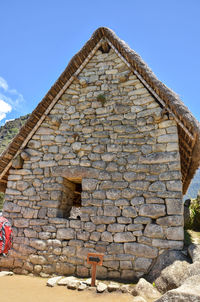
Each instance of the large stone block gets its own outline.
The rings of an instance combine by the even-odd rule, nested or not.
[[[122,214],[122,216],[129,217],[133,218],[137,216],[137,213],[134,207],[130,206],[126,207],[123,207]]]
[[[120,233],[116,233],[114,236],[114,242],[119,243],[127,242],[131,242],[136,241],[136,237],[130,232],[118,232]]]
[[[56,266],[56,273],[60,275],[73,275],[75,271],[75,266],[71,264],[67,263],[57,263]]]
[[[36,249],[37,250],[42,250],[42,251],[46,250],[46,248],[47,246],[45,241],[37,239],[30,239],[30,246]]]
[[[159,217],[167,215],[166,214],[165,205],[155,204],[146,204],[141,206],[139,211],[139,215],[142,216],[153,218],[154,218],[154,219]]]
[[[113,200],[119,199],[121,196],[121,191],[116,189],[109,189],[111,190],[107,190],[106,193],[107,198]]]
[[[167,190],[172,191],[178,191],[182,192],[182,182],[179,180],[170,180],[166,182]]]
[[[107,250],[108,254],[114,255],[119,254],[124,254],[124,245],[119,243],[112,243],[108,245]]]
[[[101,236],[101,240],[104,241],[109,242],[113,242],[113,237],[111,233],[107,231],[106,231],[102,233]]]
[[[27,219],[15,219],[13,223],[15,227],[20,228],[24,228],[29,226],[29,220]]]
[[[108,225],[107,230],[112,233],[114,233],[123,232],[125,228],[125,226],[126,225],[122,224],[115,223],[113,224]]]
[[[166,190],[166,186],[164,182],[158,181],[157,181],[153,183],[149,186],[149,191],[157,192],[158,191],[164,191]]]
[[[85,231],[79,231],[75,234],[77,234],[77,239],[83,240],[84,241],[88,241],[90,236],[90,233]],[[71,237],[70,239],[72,239]]]
[[[96,230],[96,225],[94,223],[90,222],[86,222],[84,225],[84,229],[89,232],[92,232]]]
[[[157,152],[159,153],[154,153],[148,154],[144,156],[141,156],[139,162],[145,164],[159,164],[164,163],[173,162],[177,160],[179,160],[179,156],[178,152]]]
[[[30,208],[23,208],[22,210],[22,214],[25,219],[37,218],[37,215],[38,211]]]
[[[12,202],[5,201],[3,206],[3,210],[7,212],[14,212],[18,213],[21,212],[21,206],[18,205]]]
[[[158,249],[154,247],[149,246],[144,244],[136,243],[125,243],[124,245],[125,253],[134,255],[135,256],[149,258],[156,258],[158,254]]]
[[[127,226],[127,230],[130,231],[134,232],[135,231],[139,231],[143,229],[144,228],[142,224],[130,224]]]
[[[148,189],[150,182],[146,181],[135,181],[131,183],[130,186],[131,189],[145,191]]]
[[[23,195],[26,196],[31,196],[36,195],[36,191],[35,191],[34,187],[30,187],[32,188],[29,188],[23,191]]]
[[[76,252],[76,248],[72,246],[66,246],[65,248],[64,246],[62,253],[63,255],[68,257],[75,256]]]
[[[44,256],[34,255],[33,254],[29,256],[29,261],[33,264],[40,264],[42,265],[47,263],[47,261],[45,257]]]
[[[131,201],[131,205],[134,206],[142,204],[144,204],[144,197],[134,197]]]
[[[183,201],[180,199],[170,198],[166,198],[166,202],[167,212],[168,215],[182,215],[183,213]]]
[[[152,239],[152,246],[159,248],[166,249],[170,249],[168,248],[172,249],[181,250],[183,247],[183,241],[170,240],[158,239]]]
[[[136,194],[136,190],[133,190],[129,188],[125,188],[127,189],[122,190],[122,197],[125,198],[129,199],[133,198]]]
[[[131,224],[132,222],[132,218],[128,217],[117,217],[117,222],[121,224]]]
[[[14,195],[13,196],[17,195],[21,195],[21,192],[19,190],[11,189],[7,188],[5,193],[7,194],[5,195],[12,195],[10,196]]]
[[[149,269],[151,265],[152,261],[152,259],[147,258],[143,258],[139,257],[135,259],[134,264],[134,270],[139,271],[141,271],[147,273],[147,272]]]
[[[157,300],[157,302],[176,301],[182,301],[195,302],[199,302],[200,300],[200,285],[199,287],[200,281],[200,276],[198,275],[190,277],[182,284],[182,285],[175,289],[170,290],[165,293],[161,298]],[[173,279],[173,284],[175,283]]]
[[[29,183],[25,181],[17,181],[16,185],[17,189],[17,190],[22,191],[26,190],[29,186]]]
[[[113,260],[109,261],[104,261],[103,265],[108,268],[114,270],[112,269],[117,270],[118,270],[119,266],[119,261]]]
[[[116,218],[115,217],[103,216],[92,216],[91,219],[92,222],[97,225],[102,224],[109,224],[114,223],[116,222]]]
[[[168,216],[160,218],[159,217],[156,221],[157,224],[164,226],[182,226],[184,222],[183,217],[183,216],[174,215],[172,216]]]
[[[94,179],[83,179],[82,182],[82,189],[86,191],[93,191],[95,190],[98,183],[98,180]]]
[[[154,224],[147,224],[147,226],[146,226],[144,231],[144,235],[151,238],[164,238],[164,233],[162,227],[158,225]]]
[[[101,234],[100,232],[92,232],[90,236],[90,240],[98,242],[100,240]]]
[[[31,229],[27,228],[25,228],[24,231],[25,237],[29,237],[27,238],[31,237],[29,238],[33,237],[31,238],[37,238],[37,232]]]
[[[167,143],[178,142],[178,135],[177,133],[175,134],[168,134],[159,136],[157,140],[159,144],[160,143]]]
[[[74,229],[68,228],[61,228],[59,229],[58,229],[57,233],[57,237],[58,239],[67,240],[74,239],[75,237],[75,233]]]
[[[119,207],[113,206],[104,206],[104,215],[107,216],[112,216],[116,217],[121,215],[121,211]]]
[[[167,239],[174,240],[184,240],[184,232],[183,227],[169,227],[168,229],[167,227],[166,233]]]

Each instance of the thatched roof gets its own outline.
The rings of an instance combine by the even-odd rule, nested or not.
[[[26,123],[7,148],[0,156],[0,190],[6,187],[8,172],[12,164],[12,160],[20,153],[44,119],[50,110],[55,104],[61,95],[77,75],[83,67],[89,60],[97,49],[106,41],[118,54],[127,64],[142,82],[149,91],[159,102],[166,111],[173,115],[176,120],[178,127],[180,152],[181,158],[181,164],[183,187],[183,194],[185,193],[196,171],[200,164],[200,135],[200,124],[198,122],[176,94],[162,83],[157,78],[137,53],[133,50],[123,41],[118,38],[113,31],[107,28],[101,27],[96,30],[88,41],[80,51],[73,57],[64,71],[32,113]]]

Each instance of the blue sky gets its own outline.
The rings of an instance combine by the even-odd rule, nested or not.
[[[84,44],[88,40],[95,29],[101,26],[111,27],[119,37],[127,42],[131,48],[138,52],[160,80],[177,93],[196,118],[200,120],[199,100],[200,72],[200,0],[194,0],[122,0],[103,0],[99,1],[93,0],[75,0],[71,1],[65,0],[39,0],[29,1],[25,0],[9,1],[0,0],[0,125],[4,124],[6,120],[12,119],[30,112],[35,108],[65,68],[71,58]]]

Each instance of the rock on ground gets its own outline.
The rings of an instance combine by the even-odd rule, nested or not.
[[[61,279],[56,283],[59,285],[67,286],[69,282],[76,280],[77,280],[76,277],[70,276],[68,277],[66,277]]]
[[[68,282],[67,287],[68,289],[75,290],[80,286],[80,281],[76,280],[72,280]]]
[[[133,302],[146,302],[146,301],[143,297],[139,296],[135,297],[134,297],[132,301]]]
[[[83,281],[87,286],[91,286],[91,283],[92,279],[90,278],[88,279],[87,279]],[[95,280],[95,285],[97,285],[97,280]]]
[[[48,279],[47,284],[47,286],[52,287],[53,287],[58,284],[56,283],[63,277],[61,276],[57,276],[59,277],[55,277]]]
[[[0,277],[6,276],[10,276],[14,275],[14,273],[10,271],[1,271],[0,273]]]
[[[193,262],[200,261],[200,245],[195,244],[191,244],[190,246],[189,244],[188,251],[188,252]]]
[[[87,287],[87,285],[81,282],[81,283],[78,287],[78,291],[82,291],[86,289]]]
[[[175,261],[173,264],[167,267],[162,271],[160,276],[155,280],[155,284],[158,290],[162,293],[164,293],[170,290],[177,288],[182,285],[185,281],[185,280],[194,275],[200,275],[200,262],[196,262],[192,264],[187,263],[189,262],[183,261]]]
[[[200,302],[200,275],[196,275],[187,279],[181,286],[176,289],[171,290],[166,293],[159,299],[154,302],[170,302],[174,301],[181,302]]]
[[[162,270],[166,268],[168,266],[172,264],[177,260],[184,261],[189,261],[187,257],[180,251],[176,250],[171,250],[163,252],[161,255],[159,255],[155,263],[149,273],[146,277],[147,280],[152,283],[154,281],[160,276]]]
[[[119,290],[120,287],[119,284],[112,282],[108,285],[108,292],[111,292]]]
[[[100,293],[104,292],[107,288],[107,285],[101,282],[99,282],[99,284],[97,286],[97,292]]]
[[[135,296],[140,296],[145,299],[148,300],[153,300],[157,299],[161,297],[161,295],[155,287],[144,279],[142,278],[141,277],[139,281],[136,285],[132,291],[132,295]]]
[[[130,286],[127,284],[125,284],[121,286],[121,292],[124,293],[129,293],[131,290]]]

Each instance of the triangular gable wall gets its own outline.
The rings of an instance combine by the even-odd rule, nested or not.
[[[45,117],[57,101],[66,88],[77,76],[81,70],[88,62],[105,40],[118,54],[134,72],[143,83],[145,86],[163,106],[166,110],[172,114],[176,120],[179,126],[179,133],[181,158],[183,181],[183,193],[185,192],[195,172],[199,165],[200,157],[197,153],[199,142],[199,124],[180,100],[174,93],[158,80],[141,58],[122,41],[110,30],[106,28],[99,28],[76,56],[73,57],[66,69],[34,111],[27,122],[22,128],[19,134],[14,139],[0,158],[0,173],[1,183],[5,183],[7,180],[7,172],[11,165],[12,159],[17,156],[28,142]]]

